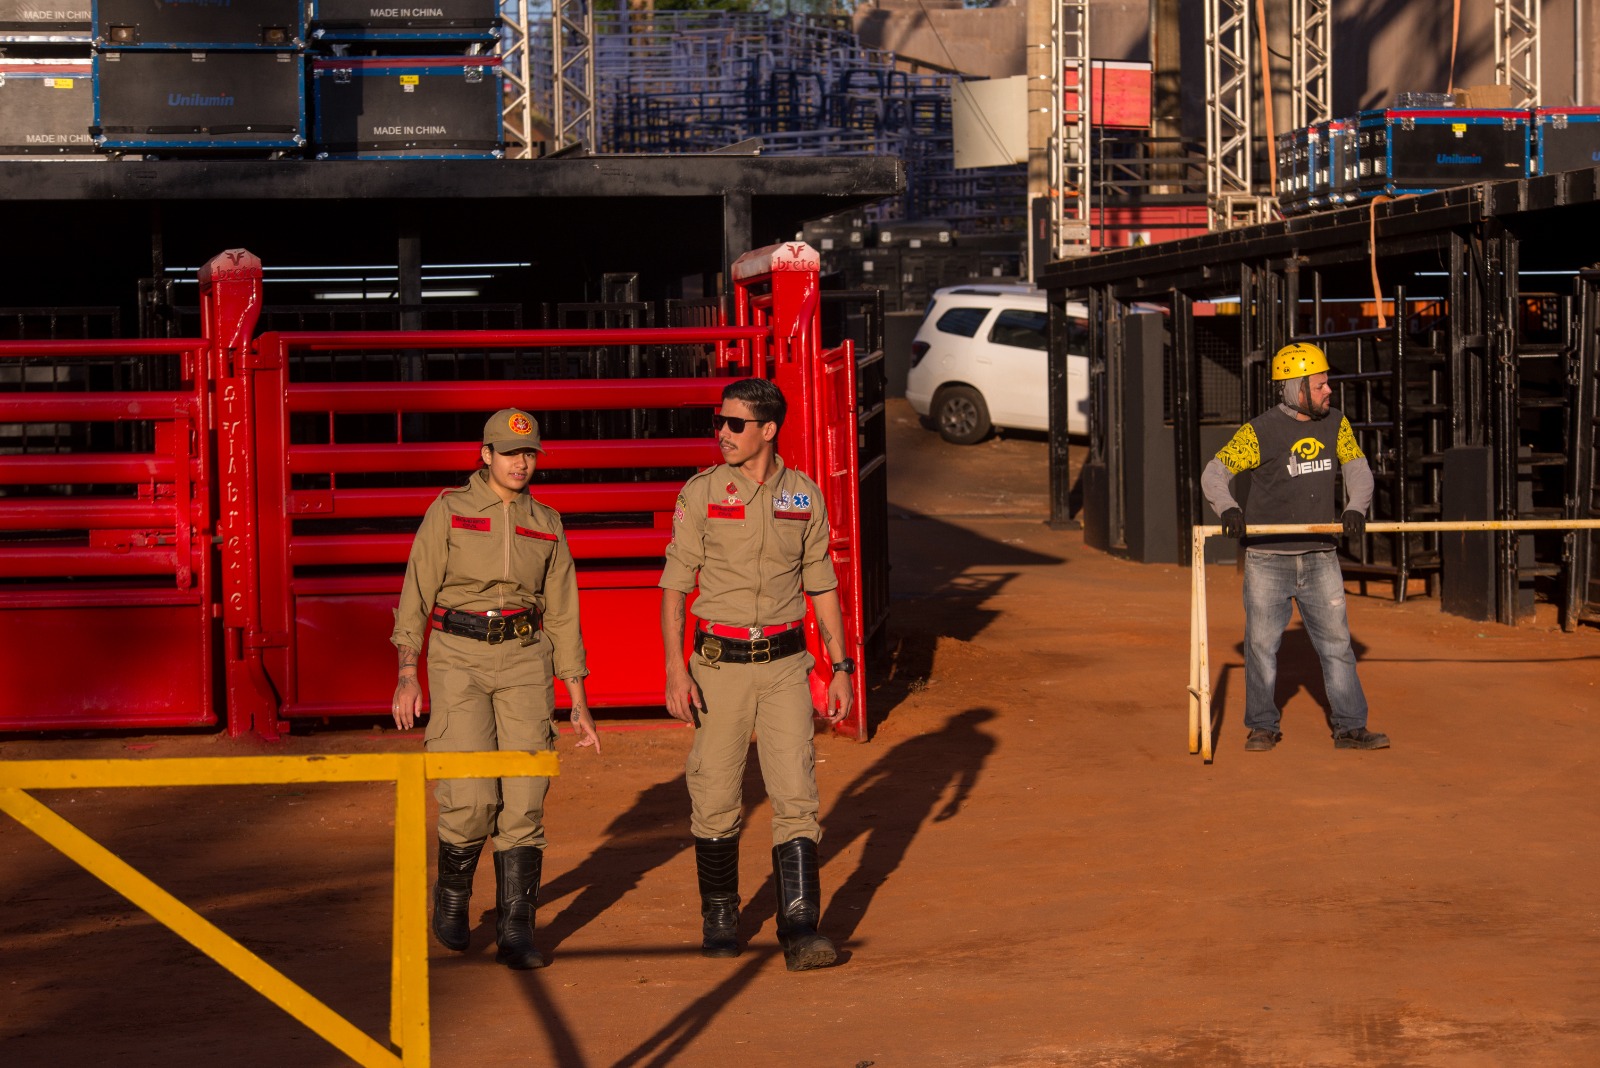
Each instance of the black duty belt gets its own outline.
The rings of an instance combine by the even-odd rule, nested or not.
[[[515,636],[523,646],[535,642],[542,625],[540,614],[535,609],[493,610],[484,613],[450,610],[436,606],[432,611],[430,621],[432,628],[454,635],[481,640],[493,645]]]
[[[697,629],[694,638],[694,649],[709,663],[727,663],[731,664],[764,663],[784,658],[803,651],[806,647],[806,634],[804,628],[795,628],[774,636],[744,640],[712,635]]]

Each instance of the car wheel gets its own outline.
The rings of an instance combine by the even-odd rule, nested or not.
[[[975,444],[988,436],[992,428],[987,407],[981,394],[970,386],[952,386],[940,392],[933,406],[933,416],[941,436],[951,444],[966,445]]]

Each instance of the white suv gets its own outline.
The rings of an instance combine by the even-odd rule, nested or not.
[[[937,289],[912,345],[905,395],[916,413],[930,418],[947,442],[970,445],[986,438],[993,427],[1048,431],[1048,303],[1045,293],[1026,285],[974,285]],[[1085,305],[1068,303],[1067,372],[1069,434],[1087,435],[1087,330]]]

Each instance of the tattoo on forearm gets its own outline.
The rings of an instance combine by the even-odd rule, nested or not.
[[[409,667],[416,667],[418,663],[419,651],[406,647],[399,647],[398,653],[399,659],[399,668],[402,670]]]
[[[673,619],[680,625],[686,621],[686,601],[679,600],[672,607],[672,611]]]
[[[823,642],[825,646],[831,646],[833,639],[829,629],[819,619],[818,624],[818,629]]]

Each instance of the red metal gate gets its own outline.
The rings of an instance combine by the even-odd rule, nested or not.
[[[680,477],[654,478],[647,473],[700,467],[719,461],[708,419],[728,381],[751,370],[777,379],[792,403],[784,447],[790,461],[816,478],[828,498],[850,648],[861,656],[852,350],[818,351],[817,260],[806,245],[789,245],[755,252],[739,260],[735,326],[481,332],[267,333],[253,344],[218,344],[220,492],[254,522],[222,515],[224,644],[230,732],[276,737],[293,718],[385,714],[396,661],[387,640],[413,530],[433,497],[477,466],[477,432],[486,413],[513,404],[535,413],[547,438],[540,470],[561,472],[561,481],[537,484],[534,495],[564,514],[578,570],[590,670],[588,694],[595,707],[658,706],[663,692],[657,584]],[[247,338],[260,300],[260,264],[251,257],[202,282],[206,319],[234,339]],[[864,739],[865,712],[858,675],[857,710],[841,732]],[[819,708],[826,678],[812,679]]]
[[[0,730],[202,726],[217,722],[213,690],[213,606],[207,341],[180,340],[4,342],[0,344],[0,565]]]

